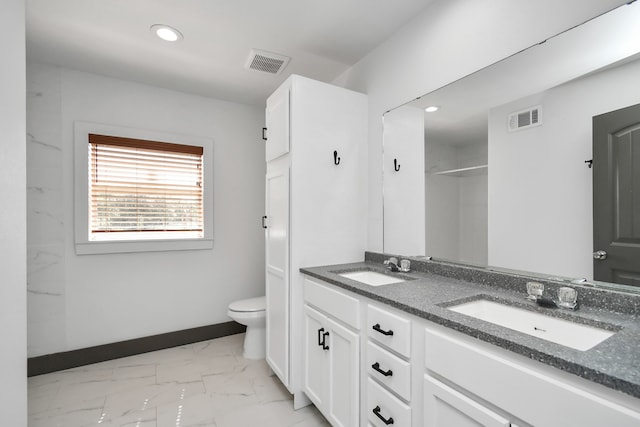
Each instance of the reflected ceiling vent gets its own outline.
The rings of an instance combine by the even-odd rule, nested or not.
[[[249,57],[245,65],[245,68],[277,75],[285,68],[290,60],[290,57],[256,49],[252,49]]]
[[[538,126],[542,124],[541,115],[541,106],[535,106],[527,109],[509,114],[508,119],[508,130],[513,131],[520,130],[533,127]]]

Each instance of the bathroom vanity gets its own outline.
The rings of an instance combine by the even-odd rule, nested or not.
[[[576,311],[542,307],[527,299],[526,282],[533,280],[543,283],[550,297],[567,283],[451,263],[411,258],[412,272],[389,272],[382,262],[390,256],[366,252],[365,262],[300,269],[304,274],[304,305],[305,319],[303,390],[333,426],[560,426],[640,426],[640,296],[587,286],[571,284],[578,292],[579,307]],[[549,331],[536,330],[525,333],[457,311],[457,307],[477,301],[486,301],[549,320]],[[585,329],[565,330],[559,326],[563,321]],[[564,344],[544,338],[554,330],[560,334],[553,339]],[[379,275],[389,277],[392,283],[379,284]],[[597,336],[593,342],[583,342],[580,338],[591,339],[591,329]],[[511,314],[515,326],[520,316]]]

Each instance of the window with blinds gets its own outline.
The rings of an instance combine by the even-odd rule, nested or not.
[[[134,240],[203,238],[204,211],[203,206],[203,147],[93,134],[89,134],[89,240]]]

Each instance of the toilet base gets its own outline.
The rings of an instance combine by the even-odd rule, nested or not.
[[[265,358],[266,352],[266,329],[263,327],[252,327],[248,326],[245,334],[243,358],[247,359],[256,360]]]

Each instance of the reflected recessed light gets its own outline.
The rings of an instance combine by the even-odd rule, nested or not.
[[[150,31],[163,40],[173,42],[178,41],[183,39],[183,35],[176,29],[167,25],[159,24],[155,24],[150,27]]]
[[[437,106],[430,106],[426,108],[425,107],[425,111],[429,113],[433,112],[438,111],[439,107]]]

